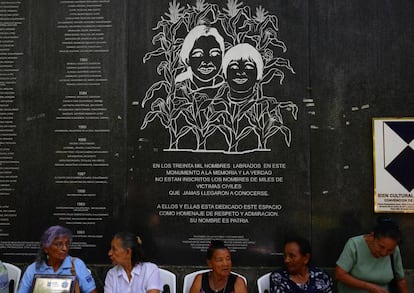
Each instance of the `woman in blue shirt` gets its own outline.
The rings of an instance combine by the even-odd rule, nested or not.
[[[35,273],[37,274],[77,275],[77,285],[79,288],[81,293],[97,293],[95,282],[90,272],[87,268],[85,264],[81,259],[69,256],[69,251],[72,240],[72,232],[67,228],[60,226],[50,226],[43,234],[41,238],[39,250],[35,262],[28,266],[20,282],[18,293],[30,293]]]

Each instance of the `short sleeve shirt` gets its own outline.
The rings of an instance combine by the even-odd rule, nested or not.
[[[320,269],[315,267],[309,267],[309,278],[307,283],[299,285],[294,282],[290,279],[289,272],[285,269],[280,269],[275,271],[271,273],[270,278],[270,293],[303,293],[307,292],[312,293],[333,293],[333,281],[331,277],[326,273]]]
[[[43,261],[38,269],[36,267],[36,263],[32,263],[32,264],[28,266],[19,284],[18,293],[28,293],[30,292],[33,280],[35,274],[47,274],[68,275],[72,275],[71,269],[72,267],[72,256],[67,256],[60,267],[56,272],[53,269],[53,267],[49,266]],[[76,275],[79,283],[80,291],[83,293],[88,293],[92,291],[96,288],[95,282],[90,272],[83,261],[78,258],[74,258],[74,266],[76,271]]]
[[[355,278],[379,285],[385,289],[387,289],[388,284],[393,278],[390,256],[381,257],[375,258],[372,254],[365,240],[364,235],[360,235],[349,239],[345,245],[343,250],[336,264]],[[394,268],[398,280],[404,278],[404,272],[399,247],[397,246],[394,251],[393,255],[394,259]],[[341,282],[338,282],[338,293],[351,293],[366,292],[363,290],[349,287]]]
[[[163,290],[160,274],[159,268],[155,264],[148,262],[143,262],[136,265],[133,269],[131,273],[131,280],[129,280],[125,271],[121,265],[117,265],[109,270],[106,276],[105,280],[104,293],[116,293],[120,292],[125,293],[145,293],[149,290],[153,289],[161,291]]]

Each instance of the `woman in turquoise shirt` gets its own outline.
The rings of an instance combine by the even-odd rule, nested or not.
[[[408,293],[407,283],[405,279],[400,252],[398,245],[401,238],[401,233],[396,223],[389,218],[379,217],[376,225],[372,232],[368,234],[353,237],[348,240],[337,262],[335,274],[338,284],[338,293],[345,293],[372,292],[385,293],[389,292],[388,286],[390,282],[394,277],[392,268],[391,257],[393,257],[394,268],[398,286],[400,293]]]

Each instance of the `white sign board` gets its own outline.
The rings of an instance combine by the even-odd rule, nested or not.
[[[374,196],[375,212],[414,213],[414,118],[373,118],[374,160]]]

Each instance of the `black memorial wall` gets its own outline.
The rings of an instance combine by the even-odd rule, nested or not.
[[[0,244],[3,260],[29,263],[34,257],[41,232],[49,225],[62,224],[74,231],[74,253],[92,263],[108,263],[107,252],[112,234],[120,230],[130,230],[142,236],[148,253],[161,265],[195,265],[204,263],[204,252],[210,239],[223,239],[235,253],[235,264],[242,266],[271,266],[280,264],[283,239],[290,234],[300,234],[312,240],[315,263],[332,268],[346,238],[369,231],[375,219],[374,211],[371,118],[376,117],[409,117],[414,113],[413,92],[411,87],[413,26],[411,1],[396,4],[389,1],[340,2],[296,1],[64,1],[32,1],[1,2],[5,15],[0,22],[1,163],[0,167],[1,193]],[[407,269],[414,265],[410,246],[412,214],[394,214],[406,235],[402,248]]]

